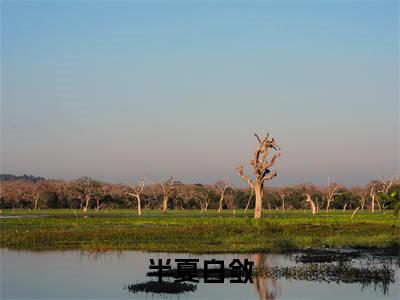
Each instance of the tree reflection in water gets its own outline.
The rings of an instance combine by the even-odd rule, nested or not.
[[[389,286],[395,282],[395,276],[396,262],[398,265],[400,258],[397,256],[378,256],[362,252],[357,253],[345,251],[341,252],[323,251],[309,251],[291,255],[291,263],[288,265],[281,266],[274,255],[269,255],[264,253],[256,254],[252,257],[255,261],[255,267],[252,273],[253,285],[259,300],[271,300],[280,299],[282,292],[281,279],[287,279],[301,281],[308,281],[321,283],[350,284],[361,284],[361,291],[367,287],[373,286],[374,290],[380,288],[384,295],[388,294]],[[177,269],[172,269],[167,277],[165,282],[159,283],[152,280],[142,283],[137,283],[126,286],[127,290],[134,293],[142,292],[151,293],[179,294],[189,292],[194,292],[197,288],[197,284],[176,284],[173,280],[179,277]],[[237,270],[225,268],[222,276],[226,279],[224,284],[231,284],[228,279],[237,278],[238,274]],[[197,278],[204,278],[204,269],[197,269]],[[154,272],[148,272],[146,276],[151,277],[157,276]]]
[[[281,294],[281,286],[279,282],[273,277],[269,278],[261,274],[257,274],[257,275],[253,277],[253,284],[256,291],[260,300],[274,300],[279,298]],[[265,254],[260,253],[255,255],[255,266],[257,270],[260,270],[278,265],[274,258]]]

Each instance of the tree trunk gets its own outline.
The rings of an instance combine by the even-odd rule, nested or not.
[[[256,219],[260,219],[262,216],[262,205],[263,187],[263,183],[257,180],[257,181],[254,187],[255,195],[255,209],[254,218]]]
[[[163,203],[162,212],[165,213],[166,213],[168,204],[168,197],[164,196],[163,199]]]
[[[327,213],[329,211],[330,203],[331,202],[328,198],[327,200],[327,204],[326,209]]]
[[[307,194],[307,197],[306,202],[310,203],[311,207],[312,214],[315,215],[317,212],[317,208],[314,202],[311,198],[310,194]]]
[[[85,196],[85,205],[83,209],[84,216],[86,219],[88,210],[90,201],[90,196],[91,195],[87,194]]]
[[[352,220],[354,216],[359,209],[361,207],[357,207],[352,214],[351,218]]]
[[[382,210],[379,199],[377,197],[376,201],[378,205],[379,210],[382,211]]]
[[[138,215],[139,215],[143,214],[141,212],[141,201],[140,196],[137,196],[138,204]]]
[[[244,211],[246,213],[250,204],[251,199],[254,193],[254,191],[252,190],[247,203]]]
[[[374,212],[375,208],[375,198],[376,197],[372,196],[372,201],[371,206],[372,214]]]
[[[316,208],[314,202],[311,202],[311,204],[312,214],[315,215],[316,213]]]
[[[218,213],[221,213],[222,209],[223,202],[224,198],[224,194],[221,194],[220,201],[219,202],[219,206]]]

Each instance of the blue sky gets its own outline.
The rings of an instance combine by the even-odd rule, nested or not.
[[[380,175],[389,176],[399,172],[399,39],[398,24],[399,6],[397,1],[192,2],[86,1],[2,1],[1,6],[2,19],[1,50],[1,173],[28,173],[55,178],[73,178],[84,175],[108,181],[134,183],[142,174],[153,180],[165,179],[171,174],[183,181],[211,183],[226,176],[233,184],[242,184],[234,169],[239,163],[247,166],[255,143],[254,132],[261,134],[269,130],[282,146],[283,155],[277,166],[279,176],[270,184],[281,185],[304,182],[326,183],[327,178],[350,185],[363,184]]]

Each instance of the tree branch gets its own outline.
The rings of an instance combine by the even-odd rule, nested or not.
[[[243,166],[239,166],[238,168],[237,166],[237,170],[240,177],[245,181],[246,181],[251,188],[254,188],[254,185],[251,179],[244,175]]]
[[[262,182],[267,181],[265,180],[270,180],[274,177],[277,176],[277,172],[275,170],[273,173],[267,176],[265,176],[262,178]]]

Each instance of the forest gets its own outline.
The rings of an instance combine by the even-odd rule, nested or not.
[[[83,177],[69,181],[30,176],[16,177],[11,177],[2,176],[0,183],[0,209],[39,209],[60,208],[79,209],[84,210],[133,209],[138,210],[139,200],[143,209],[179,210],[198,209],[204,212],[209,209],[228,210],[254,208],[254,194],[250,188],[235,187],[224,180],[219,181],[213,184],[185,183],[171,178],[163,182],[148,182],[143,178],[134,186],[123,184],[115,184],[104,182],[87,177]],[[359,208],[361,210],[382,210],[382,204],[378,197],[379,193],[389,194],[395,191],[400,191],[400,180],[396,177],[386,180],[382,178],[371,181],[367,186],[349,187],[335,183],[330,183],[324,187],[308,183],[282,187],[269,187],[264,190],[263,197],[263,209],[275,210],[310,209],[310,202],[307,195],[312,199],[316,207],[316,211],[334,209],[342,210]]]

